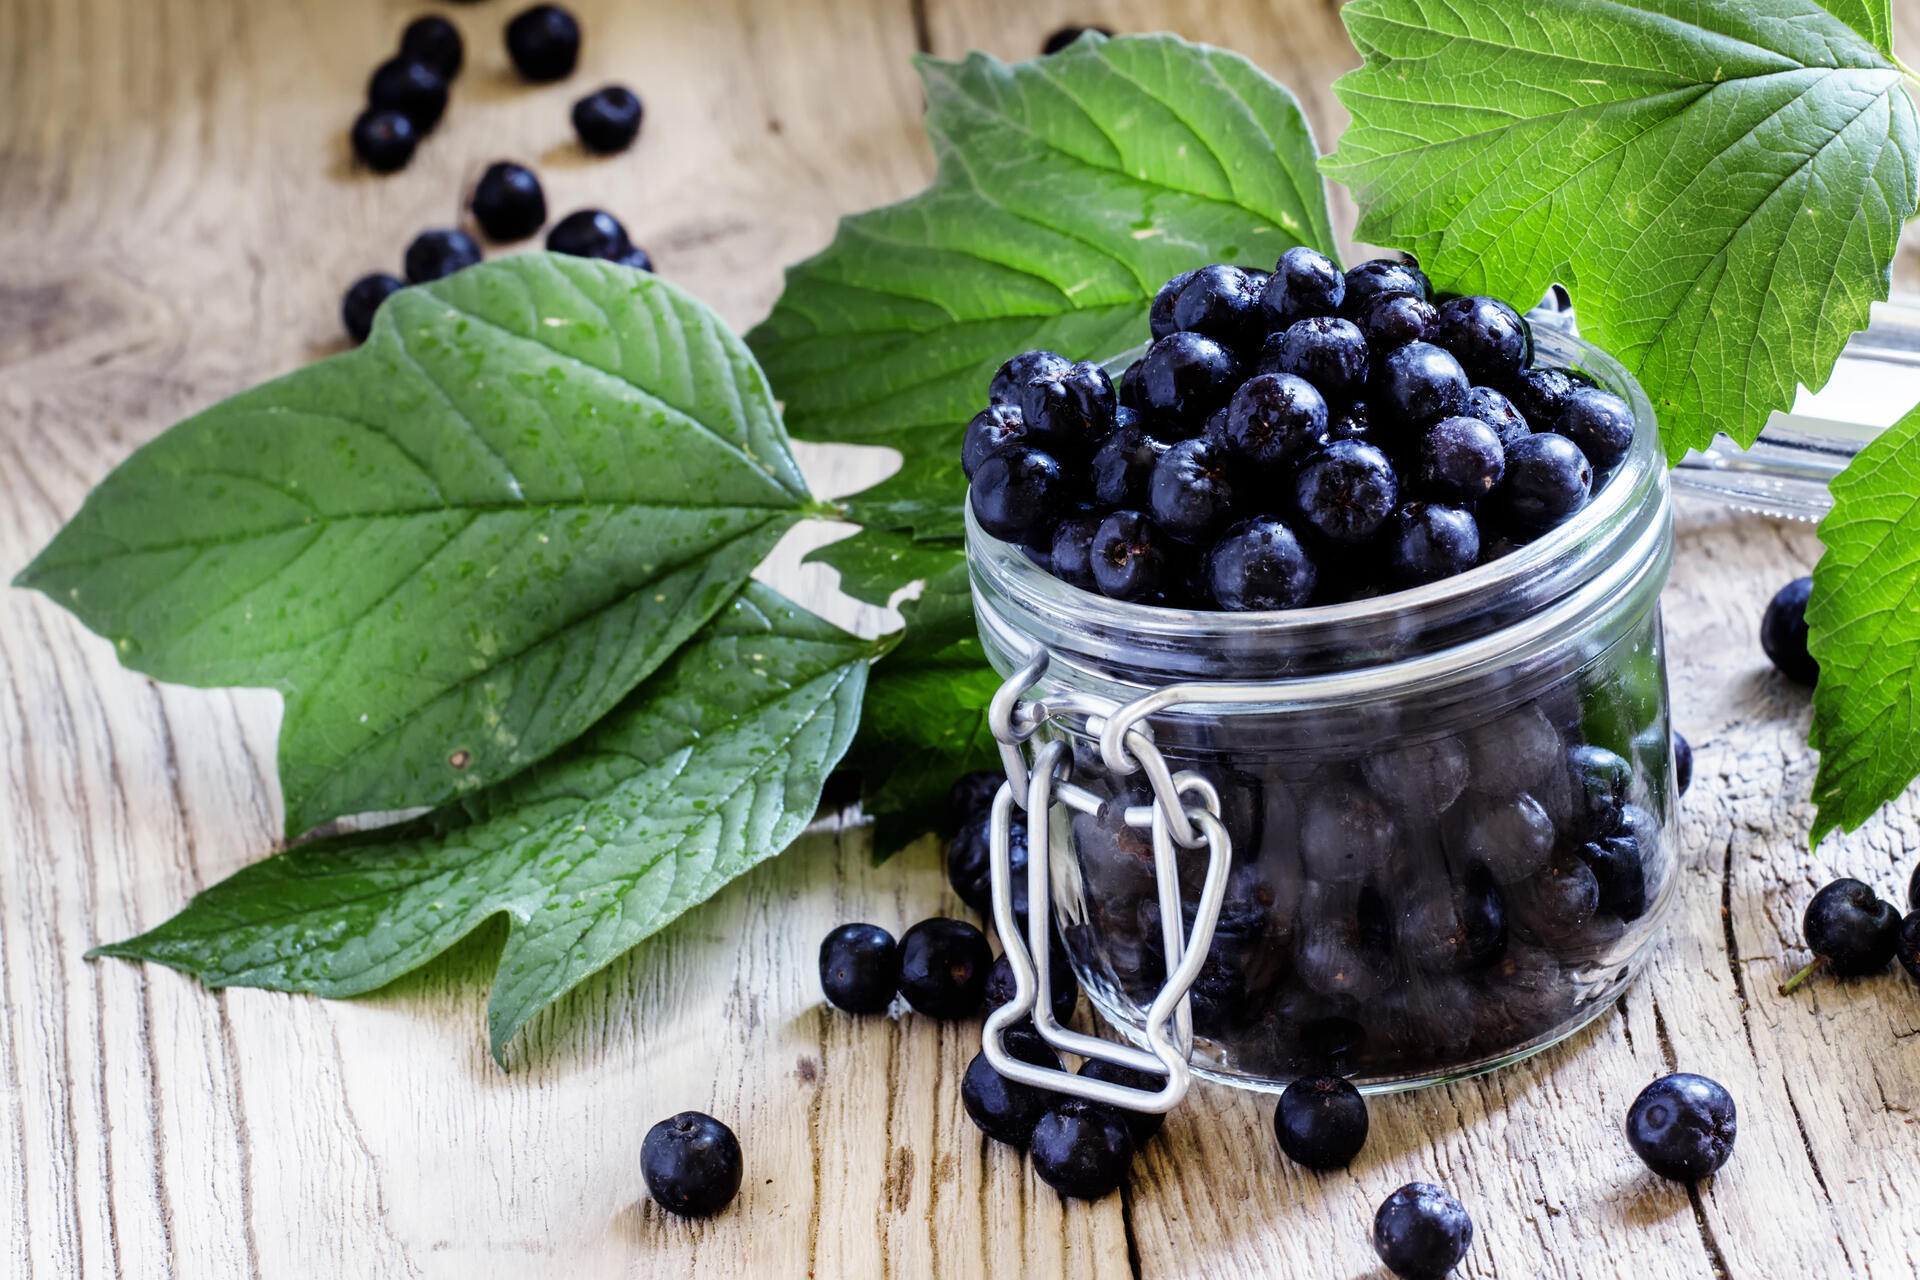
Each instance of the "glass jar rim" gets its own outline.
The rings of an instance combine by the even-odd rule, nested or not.
[[[1439,581],[1360,600],[1288,610],[1238,612],[1187,610],[1119,601],[1067,584],[1032,562],[1020,549],[983,532],[965,503],[966,542],[977,614],[984,628],[1027,643],[986,646],[1031,651],[1036,647],[1083,667],[1097,681],[1135,689],[1182,678],[1209,678],[1207,656],[1229,651],[1245,661],[1230,679],[1285,681],[1302,695],[1313,696],[1299,679],[1415,661],[1431,675],[1458,666],[1483,667],[1487,661],[1550,641],[1554,622],[1569,623],[1611,591],[1627,590],[1656,567],[1662,582],[1670,542],[1667,474],[1653,405],[1632,375],[1603,350],[1561,331],[1536,329],[1537,351],[1556,367],[1575,366],[1627,401],[1638,424],[1632,446],[1602,487],[1575,517],[1501,558]],[[1128,651],[1153,653],[1161,679],[1144,678],[1127,660]],[[1489,609],[1502,600],[1513,608]]]

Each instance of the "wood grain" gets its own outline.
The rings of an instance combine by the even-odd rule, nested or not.
[[[500,938],[487,936],[373,997],[336,1003],[243,990],[212,994],[166,969],[83,961],[85,947],[150,925],[269,847],[278,826],[273,696],[162,687],[119,668],[107,646],[35,595],[0,594],[0,1253],[6,1275],[44,1277],[571,1276],[1356,1276],[1377,1274],[1365,1237],[1373,1205],[1409,1177],[1447,1182],[1480,1225],[1465,1276],[1763,1277],[1920,1274],[1920,993],[1898,975],[1775,994],[1798,961],[1798,912],[1818,882],[1844,871],[1894,890],[1920,845],[1920,809],[1910,800],[1811,859],[1806,696],[1770,675],[1753,637],[1763,600],[1818,554],[1811,530],[1683,503],[1676,569],[1665,600],[1676,717],[1697,745],[1696,781],[1683,811],[1686,885],[1681,916],[1645,981],[1575,1041],[1494,1077],[1376,1104],[1374,1138],[1352,1170],[1308,1176],[1277,1158],[1264,1100],[1203,1086],[1144,1155],[1128,1193],[1096,1205],[1064,1205],[960,1114],[955,1089],[977,1031],[910,1018],[854,1021],[820,1006],[812,957],[827,927],[853,917],[897,926],[956,907],[929,846],[873,868],[864,830],[829,823],[582,987],[531,1026],[502,1074],[484,1053],[485,975]],[[357,273],[394,265],[413,231],[458,219],[463,188],[489,160],[512,155],[540,168],[556,213],[597,202],[621,215],[662,266],[744,328],[768,309],[786,264],[825,243],[836,215],[911,193],[931,172],[908,57],[918,47],[1024,56],[1064,20],[1165,29],[1243,50],[1298,91],[1324,148],[1345,121],[1327,86],[1353,59],[1332,5],[1315,0],[1056,3],[1052,0],[740,0],[712,5],[577,3],[589,36],[580,74],[537,90],[511,80],[498,41],[502,4],[450,7],[470,47],[447,120],[404,174],[377,180],[352,170],[342,136],[365,74],[419,5],[391,0],[0,0],[0,574],[12,575],[127,451],[188,411],[338,347],[336,297]],[[1620,1141],[1619,1116],[1643,1082],[1676,1065],[1715,1074],[1737,1093],[1743,1126],[1735,1163],[1693,1195],[1649,1178]],[[728,1215],[696,1225],[665,1217],[643,1196],[636,1153],[649,1123],[684,1106],[723,1115],[746,1143],[749,1180]],[[564,110],[574,95],[618,77],[647,98],[643,142],[616,160],[589,161],[571,146]],[[785,545],[763,575],[850,626],[884,625],[798,565],[800,541]],[[820,492],[847,492],[873,478],[872,463],[809,449],[803,459]],[[1920,5],[1896,12],[1902,46],[1920,48]],[[1920,288],[1920,251],[1908,247],[1899,281]]]

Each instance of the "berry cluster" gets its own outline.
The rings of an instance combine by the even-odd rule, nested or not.
[[[1104,367],[1041,350],[1015,355],[992,378],[986,407],[966,428],[961,454],[974,516],[985,532],[1012,543],[1062,581],[1121,600],[1196,609],[1267,610],[1351,600],[1443,578],[1496,558],[1574,516],[1628,451],[1637,425],[1629,405],[1578,370],[1535,366],[1529,326],[1509,304],[1479,295],[1434,300],[1425,275],[1412,264],[1376,259],[1344,272],[1315,250],[1297,246],[1282,255],[1272,273],[1216,264],[1176,276],[1160,289],[1151,308],[1152,345],[1114,383]]]

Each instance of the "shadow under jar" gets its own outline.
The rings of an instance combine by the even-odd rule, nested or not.
[[[1575,518],[1501,559],[1429,585],[1352,603],[1277,612],[1198,612],[1127,604],[1063,584],[968,520],[967,547],[978,629],[990,661],[1005,678],[1045,652],[1047,669],[1021,699],[1046,715],[1033,738],[1071,747],[1072,781],[1103,801],[1094,813],[1054,804],[1049,819],[1053,912],[1078,977],[1104,1018],[1137,1043],[1167,971],[1151,839],[1122,815],[1153,800],[1144,773],[1107,769],[1087,716],[1178,683],[1232,684],[1236,702],[1196,697],[1150,716],[1151,737],[1172,770],[1195,771],[1218,789],[1232,868],[1206,960],[1190,991],[1194,1071],[1238,1086],[1277,1090],[1304,1073],[1342,1073],[1370,1091],[1419,1087],[1494,1068],[1558,1042],[1604,1011],[1635,978],[1653,947],[1676,888],[1671,742],[1658,597],[1672,558],[1669,489],[1651,405],[1627,372],[1597,348],[1546,330],[1535,333],[1544,363],[1578,366],[1631,404],[1639,426],[1632,448]],[[1188,933],[1207,866],[1205,848],[1176,851]]]

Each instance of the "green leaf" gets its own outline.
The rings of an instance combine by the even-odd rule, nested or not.
[[[510,925],[489,1005],[490,1043],[497,1060],[514,1034],[547,1003],[792,841],[815,813],[822,784],[853,736],[874,643],[853,637],[752,583],[589,734],[551,759],[406,828],[300,846],[252,865],[196,897],[184,911],[154,930],[94,953],[157,961],[194,974],[212,986],[242,985],[342,996],[371,991],[436,956],[497,915]]]
[[[891,602],[893,595],[907,583],[940,577],[964,561],[964,544],[952,540],[922,541],[905,534],[869,529],[865,536],[846,538],[815,549],[804,560],[827,564],[839,573],[841,590],[859,600],[883,606]]]
[[[389,299],[365,345],[239,395],[177,425],[119,466],[22,576],[115,644],[125,665],[178,684],[271,686],[286,696],[279,757],[290,834],[339,814],[431,804],[509,776],[560,747],[601,717],[727,601],[786,528],[812,507],[762,375],[742,343],[699,301],[648,274],[584,259],[531,253],[481,265]]]
[[[1869,38],[1877,49],[1891,58],[1893,54],[1892,43],[1893,32],[1890,0],[1820,0],[1823,7],[1855,31]]]
[[[1357,237],[1414,251],[1440,287],[1531,301],[1556,279],[1572,290],[1585,335],[1613,352],[1653,396],[1670,458],[1708,444],[1718,431],[1750,444],[1773,410],[1790,405],[1797,383],[1822,386],[1850,333],[1865,326],[1871,301],[1885,298],[1899,229],[1920,196],[1915,110],[1887,53],[1885,0],[1834,0],[1830,11],[1809,0],[1659,0],[1598,4],[1577,0],[1356,0],[1341,11],[1365,64],[1334,86],[1354,121],[1323,168],[1351,184],[1362,211]]]
[[[1864,448],[1830,486],[1835,505],[1818,527],[1825,550],[1814,572],[1814,587],[1807,613],[1810,652],[1820,664],[1810,742],[1820,755],[1812,796],[1818,808],[1811,836],[1814,846],[1832,829],[1853,830],[1920,776],[1920,711],[1913,696],[1920,683],[1920,406],[1916,408]]]
[[[904,202],[844,219],[830,248],[788,271],[786,290],[770,317],[747,337],[784,401],[789,426],[801,439],[892,446],[903,454],[903,469],[853,504],[870,529],[910,531],[922,538],[957,537],[964,486],[956,463],[960,436],[1000,362],[1024,348],[1049,348],[1077,358],[1108,358],[1144,341],[1150,297],[1169,276],[1205,262],[1226,260],[1266,266],[1290,245],[1305,243],[1333,252],[1335,243],[1311,134],[1293,96],[1240,56],[1158,35],[1084,40],[1058,55],[1011,66],[977,53],[958,63],[920,59],[938,173],[930,189]]]

